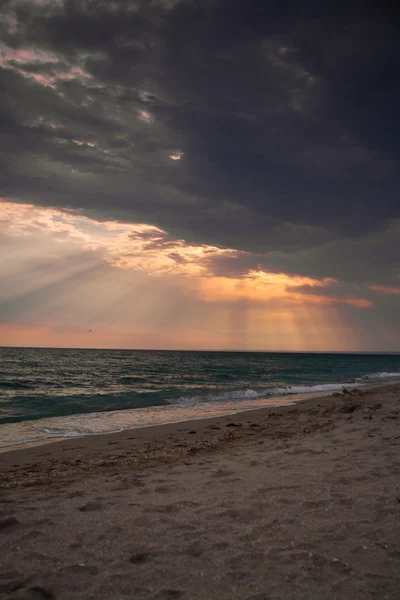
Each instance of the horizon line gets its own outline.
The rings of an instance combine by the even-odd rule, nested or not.
[[[104,348],[100,347],[96,348],[92,347],[36,346],[6,346],[0,345],[0,349],[25,349],[40,350],[44,349],[49,350],[79,350],[102,351],[149,352],[204,352],[227,353],[261,353],[266,354],[270,353],[281,354],[363,354],[375,355],[379,354],[392,355],[400,354],[400,350],[256,350],[234,349],[192,349],[144,348]]]

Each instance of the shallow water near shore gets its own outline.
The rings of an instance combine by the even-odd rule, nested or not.
[[[313,394],[304,394],[290,397],[260,399],[233,403],[225,402],[204,404],[197,406],[182,406],[176,405],[91,413],[12,423],[5,426],[0,427],[0,453],[12,449],[16,446],[41,443],[59,439],[101,434],[110,434],[125,430],[202,419],[212,418],[235,413],[269,407],[285,406],[313,396]]]
[[[39,442],[57,438],[116,432],[124,429],[219,416],[252,409],[285,404],[349,387],[394,380],[400,377],[400,355],[315,354],[283,353],[130,351],[0,348],[0,448],[8,448],[18,444]]]

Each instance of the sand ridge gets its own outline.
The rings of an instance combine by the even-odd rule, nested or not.
[[[60,598],[110,598],[265,599],[399,598],[400,572],[400,385],[391,385],[364,392],[310,400],[291,407],[250,412],[216,419],[58,442],[39,447],[6,453],[0,456],[0,596],[7,599]]]

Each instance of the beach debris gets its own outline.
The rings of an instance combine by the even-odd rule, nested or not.
[[[157,595],[157,597],[168,598],[179,598],[183,596],[183,592],[181,590],[169,589],[164,589],[166,590],[161,590],[160,594]]]
[[[140,564],[146,562],[150,556],[150,553],[146,552],[141,552],[134,554],[129,558],[129,562],[133,564]]]
[[[17,518],[13,516],[9,516],[4,518],[0,520],[0,531],[6,530],[14,527],[19,524],[19,522]]]
[[[360,389],[356,388],[353,388],[351,391],[346,388],[343,388],[342,392],[335,392],[331,395],[334,397],[338,397],[347,396],[355,394],[363,394],[363,393]]]
[[[99,510],[102,508],[102,504],[99,502],[89,502],[84,505],[83,505],[78,509],[82,512],[89,512]]]
[[[237,423],[231,422],[226,424],[226,427],[242,427],[242,424],[241,423]]]
[[[348,404],[344,406],[340,409],[340,412],[347,413],[351,413],[361,408],[361,405],[356,403],[352,404]]]

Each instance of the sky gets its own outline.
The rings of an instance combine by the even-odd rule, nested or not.
[[[25,346],[290,351],[400,351],[400,144],[398,110],[400,102],[398,12],[393,3],[239,0],[2,0],[0,12],[0,345]]]

